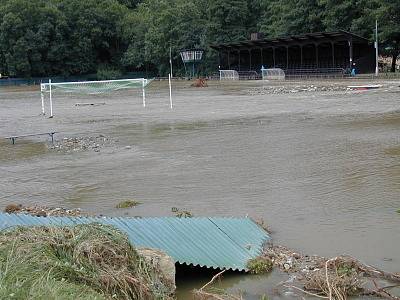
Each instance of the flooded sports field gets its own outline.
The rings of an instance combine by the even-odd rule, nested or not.
[[[141,90],[129,90],[100,95],[53,94],[54,118],[48,118],[49,110],[47,97],[45,102],[46,116],[42,116],[39,87],[0,89],[0,208],[13,203],[79,208],[93,214],[141,216],[174,216],[172,208],[189,211],[195,216],[248,216],[263,220],[271,230],[274,242],[304,253],[326,256],[349,254],[367,263],[394,272],[400,272],[400,181],[400,81],[376,81],[383,87],[373,90],[347,90],[346,85],[371,83],[360,81],[315,81],[275,83],[258,81],[240,82],[210,82],[207,88],[193,88],[185,80],[173,84],[173,111],[169,106],[168,85],[164,82],[152,82],[146,92],[147,107],[142,106]],[[266,277],[229,275],[223,283],[224,287],[243,290],[246,299],[257,299],[264,294],[271,295],[273,288],[281,279],[279,274],[273,273]],[[56,132],[54,146],[47,135],[18,139],[14,146],[6,136]],[[191,299],[185,291],[203,285],[198,281],[184,284],[178,291],[179,299]],[[138,206],[125,210],[116,208],[117,203],[131,199],[141,202]],[[291,298],[283,294],[271,298]]]

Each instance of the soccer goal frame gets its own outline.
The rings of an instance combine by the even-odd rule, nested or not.
[[[239,80],[239,73],[235,70],[219,70],[220,77],[220,81],[237,80]]]
[[[277,68],[263,69],[265,68],[261,69],[262,73],[262,79],[265,80],[285,80],[286,75],[285,74],[284,70]]]
[[[125,89],[135,89],[142,88],[142,101],[143,107],[146,107],[146,95],[145,88],[150,82],[150,80],[143,78],[139,78],[137,79],[127,79],[113,80],[91,81],[68,82],[52,83],[51,78],[48,83],[41,83],[40,89],[41,95],[41,104],[42,114],[45,115],[45,94],[48,93],[49,95],[50,117],[51,119],[53,116],[53,90],[58,90],[62,91],[66,93],[74,93],[98,94]]]

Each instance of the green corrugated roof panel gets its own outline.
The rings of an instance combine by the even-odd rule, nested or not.
[[[112,225],[126,233],[131,243],[137,247],[146,247],[159,249],[167,253],[179,264],[196,265],[214,268],[238,270],[246,270],[246,264],[248,260],[257,256],[261,253],[263,244],[270,239],[268,234],[249,218],[226,218],[222,217],[186,218],[164,217],[159,218],[97,217],[36,217],[28,215],[0,213],[0,229],[21,225],[26,226],[48,225],[61,226],[95,222]]]

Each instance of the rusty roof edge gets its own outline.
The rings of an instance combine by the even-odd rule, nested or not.
[[[268,43],[272,43],[280,39],[298,39],[306,37],[306,38],[312,40],[308,37],[315,37],[319,35],[336,35],[340,34],[345,36],[355,38],[353,39],[361,42],[365,42],[369,43],[368,39],[356,34],[343,30],[339,30],[335,31],[320,32],[306,33],[294,35],[280,36],[270,38],[265,38],[257,40],[246,40],[223,43],[215,44],[210,44],[209,47],[216,50],[223,48],[232,48],[245,47],[250,45],[255,42]]]

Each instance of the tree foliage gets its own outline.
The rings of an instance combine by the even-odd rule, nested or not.
[[[247,40],[251,32],[262,31],[268,37],[343,29],[356,33],[373,40],[373,30],[376,18],[379,23],[380,40],[383,52],[395,58],[400,54],[400,0],[145,0],[1,0],[0,5],[0,72],[13,76],[28,76],[73,75],[97,73],[99,68],[121,72],[139,70],[149,70],[165,76],[169,69],[169,48],[172,50],[174,65],[181,69],[179,49],[193,47],[200,47],[206,49],[203,66],[205,70],[215,69],[217,61],[216,53],[208,48],[210,44]]]
[[[267,0],[269,1],[264,1],[263,14],[259,24],[261,31],[266,33],[270,37],[281,36],[291,34],[296,34],[325,31],[325,26],[323,25],[322,18],[323,8],[317,0]]]

